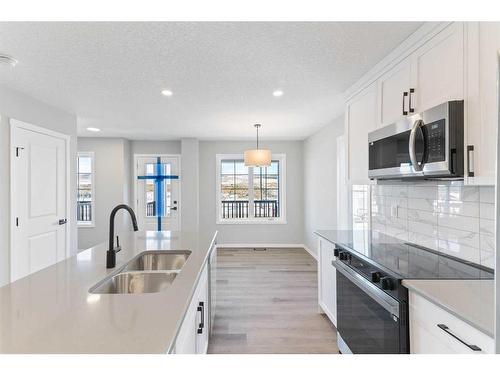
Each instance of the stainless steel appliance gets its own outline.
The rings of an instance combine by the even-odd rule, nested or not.
[[[343,353],[410,353],[409,340],[408,291],[402,284],[403,279],[492,279],[494,275],[493,270],[448,255],[375,232],[358,233],[347,231],[335,231],[328,239],[335,244],[335,258],[332,264],[336,269],[337,327],[337,339],[339,350]]]
[[[389,275],[380,269],[366,262],[345,250],[341,250],[338,257],[332,264],[337,270],[337,330],[338,346],[341,353],[371,354],[400,353],[409,353],[409,336],[408,309],[407,305],[408,295],[407,289],[402,286],[400,280]]]
[[[463,101],[449,101],[418,114],[407,117],[397,122],[374,131],[368,134],[369,151],[369,178],[374,179],[427,178],[463,178],[464,174],[464,108]],[[473,171],[469,171],[469,175],[473,177]]]

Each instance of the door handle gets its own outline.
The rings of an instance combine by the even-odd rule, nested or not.
[[[412,107],[412,97],[413,95],[411,94],[414,94],[415,90],[414,88],[410,88],[409,93],[409,111],[410,113],[414,113],[415,112],[415,108]]]
[[[403,92],[402,110],[402,112],[403,115],[408,115],[408,111],[405,110],[405,104],[407,95],[408,97],[408,92],[404,91],[406,92]]]
[[[428,153],[427,146],[427,138],[423,120],[419,119],[420,120],[416,120],[411,130],[409,138],[409,154],[412,166],[416,172],[422,172],[424,165],[427,160]],[[424,150],[421,161],[417,161],[416,150],[416,133],[418,130],[422,131],[423,137],[424,146]]]
[[[175,206],[170,208],[172,210],[177,210],[177,207]]]
[[[449,327],[444,324],[437,324],[438,327],[451,336],[466,346],[470,349],[474,351],[482,351],[482,349],[475,345],[466,343],[465,341],[461,339],[449,330]]]
[[[468,145],[467,148],[467,176],[470,177],[474,177],[474,145]]]
[[[67,223],[67,219],[59,219],[58,224],[59,225],[63,225]]]
[[[199,302],[197,309],[198,312],[201,312],[201,321],[199,324],[199,328],[197,329],[197,333],[200,334],[204,333],[203,332],[204,324],[204,309],[204,302]]]

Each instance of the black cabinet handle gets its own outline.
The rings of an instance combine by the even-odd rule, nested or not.
[[[468,145],[467,148],[467,176],[470,177],[474,177],[474,145]]]
[[[415,112],[415,108],[412,107],[412,94],[414,94],[415,90],[414,88],[410,88],[409,93],[409,111],[410,113],[414,113]]]
[[[201,321],[197,330],[198,335],[203,333],[204,323],[204,309],[204,302],[199,302],[197,309],[198,312],[201,312]]]
[[[403,115],[408,115],[408,111],[405,110],[405,104],[407,95],[408,97],[408,92],[404,91],[406,92],[403,92],[402,110],[402,112]]]
[[[67,223],[67,219],[59,219],[58,224],[59,225],[63,225]]]
[[[457,340],[469,348],[474,351],[482,351],[480,350],[482,349],[475,345],[469,344],[464,341],[454,334],[449,330],[449,327],[444,324],[437,324],[438,327]]]

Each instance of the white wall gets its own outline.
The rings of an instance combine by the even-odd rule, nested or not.
[[[181,141],[130,141],[131,145],[131,149],[132,155],[137,154],[181,154]]]
[[[94,227],[78,227],[78,249],[85,249],[108,240],[109,236],[109,216],[113,208],[117,205],[122,203],[126,203],[130,204],[130,196],[131,188],[130,183],[131,175],[130,168],[131,164],[130,157],[130,142],[126,140],[118,138],[88,138],[80,137],[78,140],[78,151],[90,151],[94,152],[94,192],[95,196]],[[116,233],[125,230],[131,230],[127,212],[123,211],[116,215],[115,229]]]
[[[181,171],[180,175],[181,181],[181,199],[180,203],[181,213],[181,229],[184,231],[197,232],[199,229],[199,142],[197,139],[189,138],[181,139],[181,147],[182,151],[181,160]]]
[[[74,177],[76,173],[76,138],[77,124],[76,117],[71,114],[13,90],[0,86],[0,208],[0,286],[8,283],[10,276],[10,210],[10,160],[9,156],[10,144],[10,130],[9,117],[62,133],[70,136],[70,172]],[[76,211],[76,193],[70,196],[71,204],[68,220],[70,227],[70,250],[73,255],[77,250]],[[76,191],[76,178],[71,178],[71,191]]]
[[[344,117],[341,116],[325,127],[304,141],[303,169],[304,173],[304,243],[312,253],[317,254],[317,240],[313,232],[319,229],[336,229],[337,214],[336,210],[337,204],[337,173],[336,169],[337,151],[337,137],[343,133],[344,129]]]
[[[286,153],[286,198],[287,224],[216,224],[216,154],[228,154],[243,153],[245,149],[256,147],[254,142],[240,141],[200,141],[199,153],[200,213],[199,218],[201,231],[219,231],[219,243],[226,244],[303,244],[303,210],[302,141],[284,141],[262,142],[262,147],[269,148],[275,153]]]

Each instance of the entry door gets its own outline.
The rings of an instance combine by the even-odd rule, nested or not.
[[[11,251],[11,282],[63,260],[67,254],[67,210],[67,155],[68,139],[63,135],[27,124],[12,120],[11,135],[11,144],[12,148],[11,163],[12,236]]]
[[[158,224],[161,230],[171,230],[175,231],[180,230],[180,203],[179,199],[180,183],[180,179],[179,156],[148,156],[136,156],[136,210],[138,217],[139,225],[141,230],[158,230]],[[165,176],[179,176],[179,179],[170,179]],[[161,181],[156,180],[155,177],[159,178],[163,176]]]

